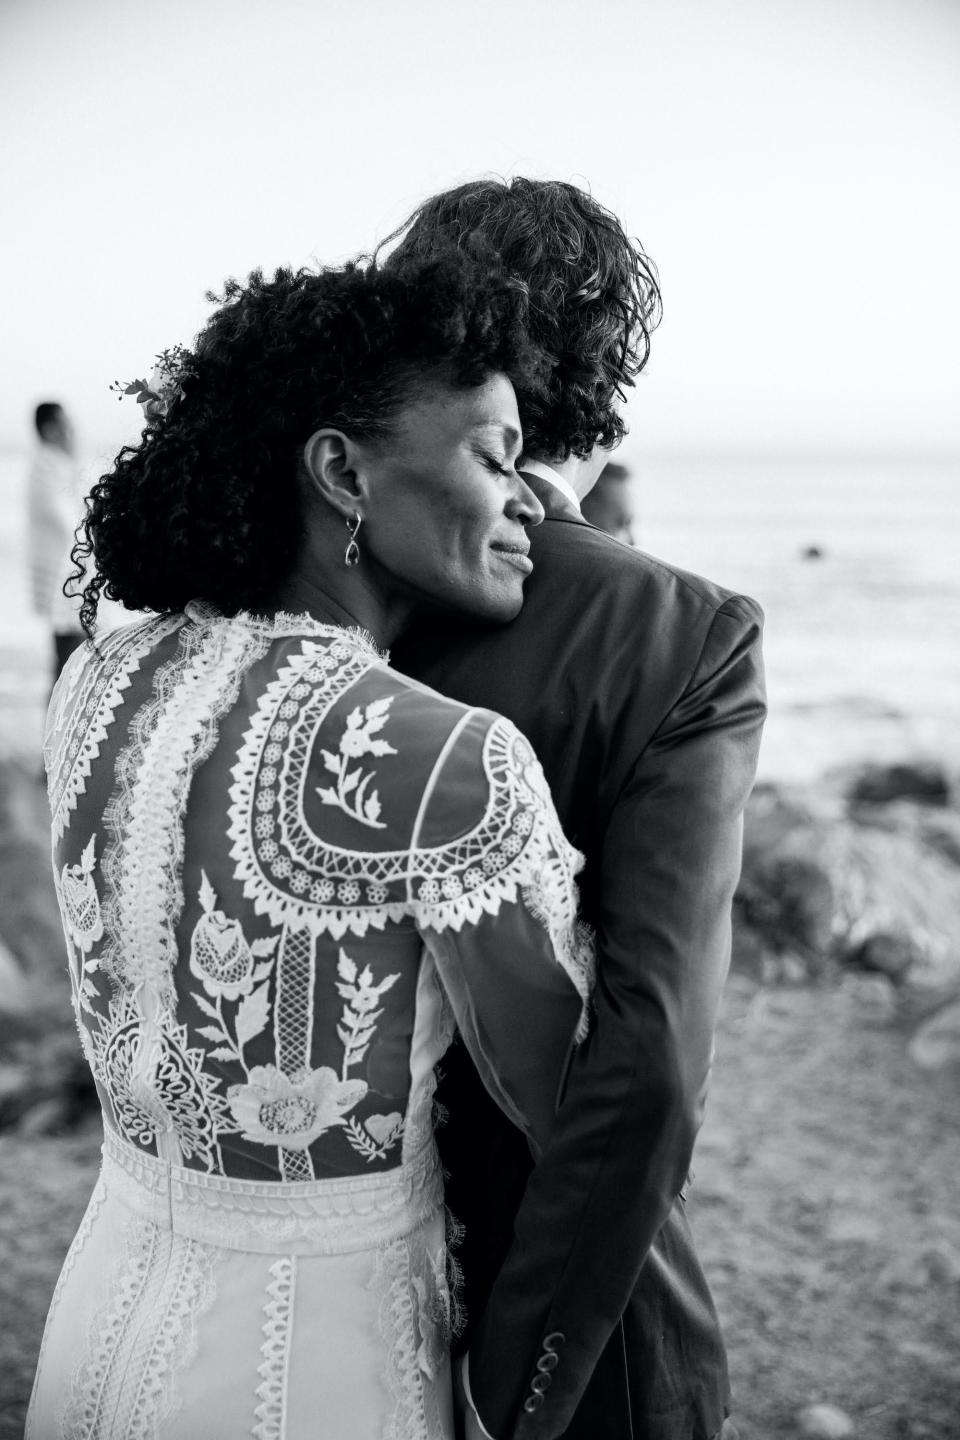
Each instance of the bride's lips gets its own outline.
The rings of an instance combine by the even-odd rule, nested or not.
[[[491,544],[491,549],[501,558],[525,574],[531,573],[534,568],[528,554],[528,547],[521,544],[512,544],[504,542],[499,542]]]

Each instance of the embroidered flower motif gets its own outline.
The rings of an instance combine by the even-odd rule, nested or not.
[[[272,1065],[253,1067],[247,1083],[230,1087],[227,1093],[227,1103],[243,1138],[256,1143],[304,1151],[331,1127],[344,1125],[346,1113],[357,1105],[367,1094],[367,1083],[361,1080],[341,1081],[331,1067],[321,1067],[292,1079]]]
[[[195,925],[191,939],[189,969],[201,981],[208,995],[234,1000],[249,992],[253,985],[255,958],[248,944],[239,920],[229,919],[217,905],[217,895],[203,870],[199,897],[204,913]]]
[[[347,717],[345,730],[338,744],[339,756],[325,749],[321,752],[326,769],[337,778],[336,788],[316,787],[322,803],[335,805],[356,820],[372,828],[383,829],[387,826],[378,819],[382,809],[377,790],[366,793],[375,775],[374,770],[363,774],[360,768],[349,769],[349,761],[368,754],[379,756],[398,753],[386,740],[373,738],[386,723],[393,696],[388,696],[372,702],[364,708],[355,707]]]
[[[80,951],[85,954],[102,938],[104,931],[102,916],[94,877],[96,835],[92,833],[78,864],[64,866],[61,874],[60,887],[65,919],[71,934]]]

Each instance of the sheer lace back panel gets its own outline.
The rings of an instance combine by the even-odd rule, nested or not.
[[[440,988],[434,984],[428,1043],[416,1020],[424,1006],[423,937],[472,924],[517,900],[535,872],[568,896],[541,916],[545,936],[567,935],[565,962],[576,980],[571,903],[576,857],[557,832],[544,841],[538,766],[513,727],[483,712],[469,711],[397,676],[363,637],[297,617],[266,623],[198,610],[132,627],[70,662],[52,708],[47,753],[54,820],[54,862],[81,1036],[111,1130],[150,1156],[204,1172],[255,1180],[306,1181],[387,1170],[410,1158],[414,1136],[426,1142],[433,1064],[450,1036]]]

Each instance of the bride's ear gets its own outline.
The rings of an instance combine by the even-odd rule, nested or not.
[[[354,515],[366,489],[361,475],[362,459],[359,446],[342,432],[334,429],[320,429],[310,436],[303,450],[303,462],[306,476],[314,492],[340,513],[346,515]]]

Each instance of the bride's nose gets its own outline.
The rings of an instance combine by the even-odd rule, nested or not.
[[[505,509],[508,516],[525,526],[536,526],[542,522],[545,516],[544,508],[534,492],[529,485],[519,473],[515,473]]]

